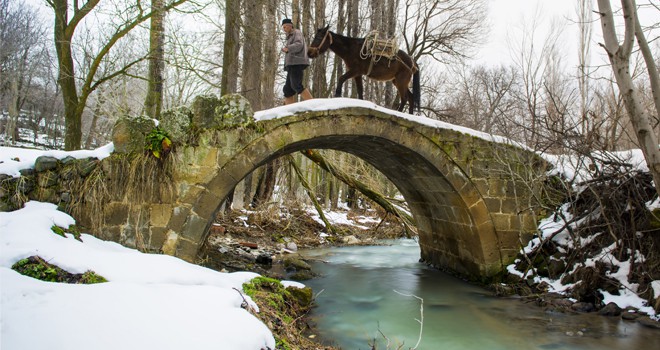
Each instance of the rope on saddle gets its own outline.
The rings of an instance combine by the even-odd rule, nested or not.
[[[394,38],[390,39],[378,39],[379,31],[374,30],[367,35],[360,51],[360,58],[365,60],[371,58],[371,59],[367,75],[370,74],[374,64],[384,57],[389,60],[398,59],[397,55],[399,50],[398,48],[398,44]]]

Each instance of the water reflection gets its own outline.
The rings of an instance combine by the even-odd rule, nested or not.
[[[308,251],[303,254],[328,262],[315,262],[313,268],[324,276],[306,283],[318,293],[316,308],[312,315],[319,328],[324,331],[321,337],[345,349],[369,349],[369,342],[378,339],[378,350],[387,348],[380,331],[395,344],[404,343],[404,350],[416,345],[419,335],[420,301],[400,294],[410,294],[423,298],[423,334],[419,349],[495,349],[540,349],[575,350],[606,349],[660,349],[660,332],[645,328],[637,324],[589,314],[569,315],[558,313],[547,313],[535,306],[526,304],[518,300],[492,297],[487,291],[419,263],[419,248],[414,240],[399,240],[389,246],[332,248]]]

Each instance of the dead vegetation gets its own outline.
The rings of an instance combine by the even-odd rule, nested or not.
[[[656,307],[651,282],[660,279],[660,220],[646,207],[655,197],[655,189],[652,184],[652,178],[648,173],[631,171],[611,171],[599,174],[592,179],[578,184],[578,191],[570,193],[563,207],[557,209],[551,218],[557,228],[552,232],[547,232],[527,247],[526,254],[520,254],[515,267],[525,275],[521,279],[511,274],[508,278],[517,293],[534,296],[553,291],[543,279],[558,280],[564,285],[571,285],[565,293],[579,303],[590,305],[588,309],[598,310],[604,307],[604,293],[619,295],[627,291],[632,291]]]

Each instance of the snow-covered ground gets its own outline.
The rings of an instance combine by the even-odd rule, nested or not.
[[[0,348],[4,350],[43,349],[201,349],[275,349],[275,341],[271,331],[250,312],[258,312],[257,307],[247,296],[241,294],[242,284],[259,275],[249,272],[221,273],[165,255],[146,254],[84,234],[81,242],[70,236],[62,237],[50,230],[53,224],[65,228],[75,223],[72,217],[57,210],[55,205],[31,201],[22,209],[12,212],[0,212]],[[79,285],[40,281],[20,274],[10,268],[15,262],[36,254],[46,261],[72,273],[81,273],[91,270],[106,278],[110,282],[90,285]],[[95,150],[70,152],[58,151],[46,151],[0,147],[0,173],[19,177],[19,170],[33,167],[37,156],[46,155],[61,158],[71,156],[75,158],[96,157],[100,159],[107,157],[113,149],[113,144]],[[249,299],[251,311],[242,308],[243,298]]]
[[[238,294],[243,284],[258,275],[249,272],[221,273],[165,255],[146,254],[84,234],[81,242],[69,235],[65,238],[54,233],[50,228],[54,225],[65,227],[75,223],[72,217],[55,209],[56,205],[31,201],[21,210],[0,213],[1,332],[0,348],[5,350],[34,349],[193,349],[275,349],[275,341],[269,329],[247,310],[241,307],[245,295]],[[11,269],[13,263],[33,255],[38,255],[46,261],[72,273],[81,273],[91,270],[106,278],[110,282],[90,285],[67,284],[41,281],[22,275]],[[256,305],[250,300],[254,312],[258,311]]]
[[[554,165],[554,174],[562,176],[572,182],[576,190],[580,189],[581,183],[593,179],[594,172],[590,169],[603,169],[607,160],[616,160],[615,163],[628,165],[625,171],[649,172],[649,168],[640,149],[626,151],[595,154],[590,158],[562,155],[555,155],[541,154],[547,161]],[[614,295],[605,290],[601,290],[604,305],[613,302],[623,309],[627,307],[633,307],[659,321],[660,315],[643,299],[637,295],[639,285],[628,281],[631,270],[631,261],[618,261],[612,251],[616,249],[616,242],[585,261],[583,266],[595,266],[596,262],[600,262],[611,267],[614,273],[608,272],[607,276],[618,281],[620,285],[619,295]],[[559,221],[554,213],[549,217],[541,221],[538,227],[539,231],[539,237],[532,239],[526,247],[522,249],[522,253],[528,254],[544,240],[551,239],[562,249],[573,249],[576,243],[572,239],[569,230],[580,225],[580,220],[567,226],[566,223],[572,220],[572,214],[568,211],[570,205],[566,204],[559,209],[563,218]],[[576,284],[561,284],[561,278],[555,279],[545,277],[533,276],[536,283],[546,282],[552,292],[564,293]],[[602,233],[598,233],[589,237],[579,238],[579,246],[584,247]],[[524,278],[529,277],[521,271],[516,270],[515,263],[507,267],[508,272]],[[656,299],[660,294],[660,279],[650,283]],[[660,201],[657,197],[654,201],[645,204],[649,210],[660,207]],[[644,257],[637,251],[632,254],[635,263],[643,263]],[[567,271],[568,275],[574,271]]]

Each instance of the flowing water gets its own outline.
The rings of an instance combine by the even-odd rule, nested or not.
[[[414,240],[396,240],[385,246],[366,246],[318,249],[302,252],[305,256],[317,259],[312,265],[323,276],[306,282],[318,294],[316,299],[318,306],[311,313],[324,342],[338,346],[345,350],[369,349],[375,337],[378,349],[395,349],[403,343],[402,349],[413,348],[421,338],[418,349],[462,350],[467,349],[512,350],[547,349],[551,350],[600,349],[660,349],[660,331],[644,327],[636,323],[592,314],[569,314],[543,312],[542,308],[515,299],[494,297],[489,291],[418,263],[420,249]],[[423,299],[423,320],[420,300],[414,296]],[[391,342],[388,348],[384,337]]]

